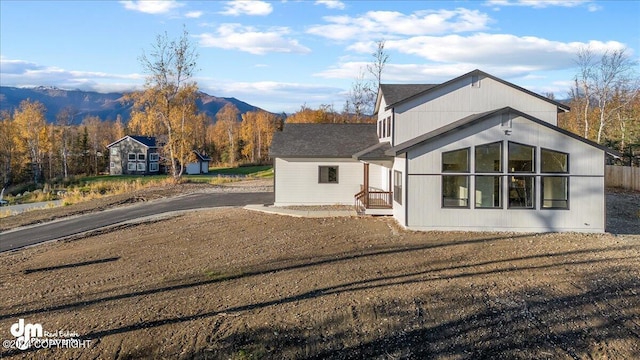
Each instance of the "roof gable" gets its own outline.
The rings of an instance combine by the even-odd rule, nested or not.
[[[281,132],[275,132],[269,153],[271,157],[275,157],[342,158],[351,158],[354,153],[378,143],[377,128],[376,124],[327,124],[287,123]]]
[[[385,110],[387,110],[415,98],[442,88],[466,78],[474,76],[482,76],[486,77],[537,98],[550,103],[554,105],[558,108],[558,112],[570,110],[569,106],[550,99],[509,82],[484,72],[478,69],[470,72],[440,84],[435,85],[431,84],[426,84],[420,85],[414,84],[399,85],[389,84],[380,84],[380,91],[385,98],[387,106]],[[420,90],[420,86],[424,87]]]
[[[156,138],[154,137],[140,136],[132,135],[128,135],[106,146],[108,148],[109,148],[127,139],[130,139],[139,143],[144,146],[149,148],[153,148],[156,147]]]
[[[425,143],[435,139],[441,136],[445,136],[490,118],[494,116],[506,113],[510,113],[527,119],[533,122],[565,135],[616,156],[622,156],[619,152],[608,148],[561,128],[517,110],[510,107],[503,108],[481,113],[471,115],[427,133],[397,145],[386,151],[385,154],[392,156],[405,153],[414,147]]]

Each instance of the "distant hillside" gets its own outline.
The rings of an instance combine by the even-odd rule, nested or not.
[[[7,110],[12,111],[18,107],[21,101],[28,99],[41,102],[47,108],[46,117],[48,122],[55,122],[56,116],[61,110],[68,107],[73,109],[77,114],[74,119],[74,123],[78,124],[87,116],[97,116],[104,120],[115,120],[119,114],[125,123],[130,119],[131,104],[122,102],[125,93],[103,93],[75,90],[64,90],[52,87],[21,88],[0,86],[0,110]],[[215,120],[215,115],[227,104],[232,104],[236,106],[241,114],[251,111],[256,111],[261,109],[234,98],[224,98],[212,96],[201,92],[197,104],[200,111],[205,113]]]

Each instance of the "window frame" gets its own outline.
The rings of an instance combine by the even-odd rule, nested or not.
[[[458,175],[450,174],[444,175],[444,173],[441,177],[441,204],[442,208],[457,209],[470,209],[470,175]],[[466,198],[445,198],[445,189],[446,183],[445,178],[464,178],[466,181]],[[446,200],[448,199],[460,201],[460,200],[464,200],[467,202],[463,205],[454,205],[446,204]]]
[[[521,173],[512,173],[508,175],[507,192],[507,208],[509,209],[532,210],[536,210],[536,175],[524,175]],[[512,205],[511,200],[511,193],[512,189],[518,189],[510,185],[515,182],[513,178],[531,178],[531,194],[529,195],[531,202],[531,206],[516,206]],[[525,186],[522,188],[526,190],[526,179],[525,182]],[[525,202],[527,199],[525,196]]]
[[[136,153],[129,152],[127,158],[129,162],[132,162],[136,161],[137,157]]]
[[[503,183],[504,174],[474,174],[474,186],[473,190],[474,198],[474,209],[503,209],[503,194],[504,190]],[[478,190],[477,182],[478,178],[498,178],[498,206],[478,206],[478,198],[477,194]]]
[[[110,155],[114,155],[115,156],[119,155],[119,148],[114,146],[110,148]]]
[[[540,210],[570,210],[570,176],[540,176]],[[562,200],[550,199],[545,199],[545,192],[544,190],[545,184],[544,180],[548,178],[555,179],[565,179],[565,195],[566,199]],[[545,200],[554,201],[565,201],[567,206],[545,206]]]
[[[127,171],[136,171],[136,163],[134,162],[128,162],[127,165]]]
[[[319,165],[318,168],[318,183],[321,184],[339,184],[339,166],[335,165]],[[331,181],[329,172],[331,168],[335,168],[335,181]],[[321,171],[326,168],[327,170],[327,181],[323,181],[322,173],[323,172]]]
[[[402,172],[398,171],[399,170],[394,170],[394,174],[393,193],[393,200],[397,203],[401,205],[402,205]]]
[[[146,162],[146,153],[137,153],[137,161],[140,162]]]
[[[149,154],[149,161],[152,162],[158,162],[159,160],[159,153],[155,152]]]
[[[565,152],[555,150],[541,147],[540,150],[540,173],[549,174],[568,174],[570,169],[570,154]],[[544,171],[543,164],[543,157],[542,152],[545,151],[557,153],[566,156],[566,170],[564,171]]]
[[[159,170],[159,163],[157,162],[153,162],[149,163],[149,171],[152,172],[158,172]]]
[[[474,146],[474,173],[479,174],[496,174],[503,173],[503,162],[504,164],[503,157],[503,141],[495,141],[497,142],[488,143]],[[499,170],[486,171],[478,170],[478,159],[477,152],[478,148],[487,147],[495,144],[499,144]]]
[[[536,174],[536,164],[537,160],[536,155],[536,146],[529,145],[516,142],[508,141],[507,152],[507,172],[511,174]],[[532,169],[529,171],[511,170],[511,146],[514,145],[527,147],[532,149],[532,157],[531,161]]]
[[[441,169],[442,173],[462,173],[466,174],[470,173],[470,156],[471,150],[470,152],[471,147],[465,147],[467,148],[462,148],[449,151],[445,151],[441,153]],[[445,164],[444,159],[444,155],[452,153],[460,151],[466,151],[466,170],[445,170],[444,166]]]
[[[142,162],[138,162],[137,164],[136,162],[136,171],[143,172],[147,171],[146,170],[146,163]]]

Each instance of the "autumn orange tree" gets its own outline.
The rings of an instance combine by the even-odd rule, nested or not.
[[[185,29],[182,35],[178,40],[170,40],[167,34],[158,35],[149,55],[144,52],[140,59],[144,71],[148,74],[144,91],[133,94],[134,108],[132,112],[132,127],[140,131],[142,135],[166,136],[164,147],[165,157],[168,159],[172,175],[176,179],[182,176],[185,165],[191,158],[194,145],[193,130],[198,119],[197,108],[195,103],[198,89],[196,83],[191,80],[195,72],[197,55],[193,46],[189,40],[188,33]]]
[[[48,149],[51,145],[47,130],[45,118],[45,108],[43,104],[37,101],[32,101],[28,99],[21,102],[18,109],[14,110],[13,121],[15,127],[14,138],[17,148],[18,161],[22,161],[30,170],[33,181],[37,183],[43,180],[43,162]]]
[[[242,122],[240,128],[240,136],[243,144],[241,151],[242,155],[250,162],[255,164],[265,162],[268,157],[268,150],[270,146],[273,135],[278,126],[279,118],[274,114],[262,111],[256,111],[248,112],[242,115]]]

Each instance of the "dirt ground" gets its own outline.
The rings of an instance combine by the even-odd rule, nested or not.
[[[258,213],[240,209],[201,210],[158,222],[142,224],[75,241],[51,243],[0,255],[0,341],[15,339],[9,328],[20,319],[29,324],[41,324],[44,330],[84,341],[86,348],[22,350],[0,347],[0,358],[87,359],[475,359],[638,359],[640,355],[640,193],[615,192],[608,194],[608,218],[618,234],[543,234],[436,232],[413,232],[402,230],[390,218],[370,217],[304,219]]]

